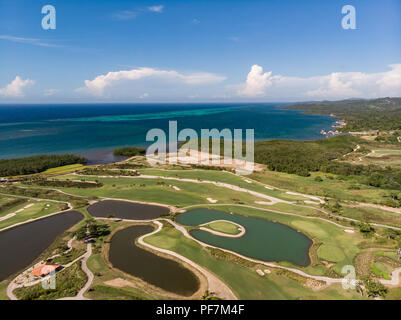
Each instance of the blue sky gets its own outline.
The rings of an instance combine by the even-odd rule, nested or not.
[[[300,0],[241,1],[211,0],[152,1],[52,0],[0,0],[0,102],[101,102],[222,101],[289,101],[349,98],[354,97],[401,96],[401,1],[387,0],[330,1]],[[343,6],[350,4],[356,8],[357,30],[344,30],[341,25]],[[43,30],[41,25],[43,5],[52,4],[56,9],[56,30]]]

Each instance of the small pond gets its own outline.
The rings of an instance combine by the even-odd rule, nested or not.
[[[114,267],[134,276],[140,278],[146,282],[170,292],[185,296],[190,296],[198,290],[200,285],[199,280],[194,273],[179,263],[173,260],[161,257],[151,252],[141,248],[136,245],[135,240],[143,235],[151,233],[154,229],[151,225],[138,225],[136,226],[131,226],[116,232],[111,238],[109,255],[109,259]]]
[[[0,281],[30,265],[38,256],[54,242],[57,237],[83,219],[83,215],[75,211],[70,211],[62,213],[28,223],[0,232]]]
[[[310,264],[309,249],[313,242],[305,235],[285,225],[262,219],[207,209],[194,209],[181,214],[175,219],[178,223],[188,226],[196,226],[216,220],[225,220],[232,221],[241,225],[246,228],[246,232],[241,238],[231,238],[215,235],[209,232],[198,229],[191,230],[190,233],[194,238],[210,245],[233,251],[242,255],[252,258],[264,261],[288,261],[300,266],[306,266]]]
[[[138,220],[149,220],[161,217],[161,215],[169,213],[169,209],[165,207],[161,206],[151,205],[126,201],[114,200],[105,200],[96,203],[88,207],[88,211],[92,216],[96,217],[100,217],[107,218],[111,216],[117,218],[123,219]]]

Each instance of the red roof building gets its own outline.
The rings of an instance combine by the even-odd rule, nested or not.
[[[32,274],[35,276],[39,277],[43,277],[54,271],[56,271],[60,266],[60,265],[49,263],[51,262],[46,262],[36,267],[35,267],[31,273]]]

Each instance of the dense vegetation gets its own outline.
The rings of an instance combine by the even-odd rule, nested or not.
[[[80,173],[78,174],[86,175],[90,175],[109,176],[138,176],[140,175],[137,171],[133,170],[121,170],[115,169],[117,170],[111,170],[96,168],[87,168],[78,172]]]
[[[255,162],[259,163],[266,164],[270,170],[283,172],[305,176],[309,175],[309,171],[328,171],[326,170],[321,170],[325,167],[332,167],[331,160],[337,159],[348,153],[353,151],[359,139],[348,135],[343,135],[327,139],[312,141],[302,141],[280,140],[263,141],[255,143]],[[333,167],[330,171],[334,171]]]
[[[122,147],[114,150],[114,152],[113,152],[115,156],[123,156],[130,157],[134,156],[143,155],[145,154],[145,150],[144,148],[130,147]]]
[[[300,141],[280,140],[264,141],[255,143],[255,162],[265,164],[269,170],[305,176],[309,176],[311,172],[321,172],[334,174],[342,176],[356,176],[357,180],[361,183],[375,187],[390,189],[401,189],[401,169],[387,167],[383,168],[375,165],[364,166],[336,160],[340,160],[346,154],[352,151],[360,140],[359,138],[348,135],[342,135],[327,139],[312,141]],[[389,201],[388,205],[397,206],[401,205],[401,194],[395,194]]]
[[[369,100],[347,100],[331,102],[325,101],[321,102],[299,103],[288,106],[287,108],[293,110],[301,110],[311,114],[319,114],[326,115],[335,114],[337,117],[345,120],[347,124],[342,130],[349,132],[352,131],[379,130],[397,130],[401,129],[401,98],[379,98],[381,99]]]
[[[48,169],[67,165],[76,164],[86,164],[86,159],[75,155],[69,154],[64,155],[41,155],[23,158],[14,159],[0,160],[0,176],[9,176],[29,174],[37,173],[42,172]]]
[[[99,182],[90,182],[63,180],[56,180],[38,179],[37,179],[27,182],[27,184],[34,185],[49,187],[62,188],[98,188],[103,186],[103,184]]]
[[[87,223],[86,225],[78,229],[74,234],[78,240],[82,240],[86,238],[98,238],[106,236],[106,235],[110,234],[109,225],[99,223],[93,219],[91,219],[86,221]]]

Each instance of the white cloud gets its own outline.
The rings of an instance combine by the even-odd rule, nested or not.
[[[250,72],[248,74],[246,82],[245,87],[237,93],[241,96],[247,96],[252,97],[263,96],[265,93],[265,89],[270,86],[272,82],[270,77],[272,73],[271,71],[269,72],[263,73],[263,68],[257,65],[253,65]]]
[[[34,81],[29,79],[25,79],[25,80],[21,79],[18,75],[16,78],[4,88],[0,88],[0,96],[11,97],[17,98],[19,97],[23,97],[25,96],[24,92],[24,88],[34,84]]]
[[[13,42],[18,43],[30,44],[32,45],[46,47],[55,47],[55,48],[59,47],[63,47],[65,46],[43,42],[43,40],[38,39],[34,38],[30,38],[18,37],[7,35],[0,35],[0,40],[4,40]]]
[[[144,93],[138,97],[141,99],[144,99],[149,97],[150,95],[148,93]]]
[[[148,78],[167,81],[172,83],[190,85],[195,85],[216,84],[226,79],[225,77],[211,73],[199,73],[183,74],[173,70],[162,70],[151,68],[142,67],[136,69],[113,72],[98,76],[92,80],[84,80],[85,87],[77,89],[79,91],[85,91],[92,95],[102,97],[100,96],[105,96],[105,89],[107,88],[116,86],[122,82],[129,81],[136,81]]]
[[[237,88],[237,93],[239,96],[254,97],[264,97],[284,99],[288,98],[300,100],[305,99],[336,99],[359,98],[371,98],[387,96],[401,96],[401,64],[392,64],[389,71],[374,73],[352,72],[336,72],[326,75],[322,75],[304,78],[278,75],[272,76],[272,71],[263,73],[263,68],[257,65],[252,66],[251,70],[248,75],[246,82]]]
[[[162,13],[164,8],[164,6],[162,5],[158,5],[156,6],[151,6],[147,8],[148,10],[153,12]]]
[[[125,11],[120,11],[113,14],[114,18],[115,18],[118,20],[128,20],[135,19],[139,14],[138,12],[129,10],[123,10]]]

